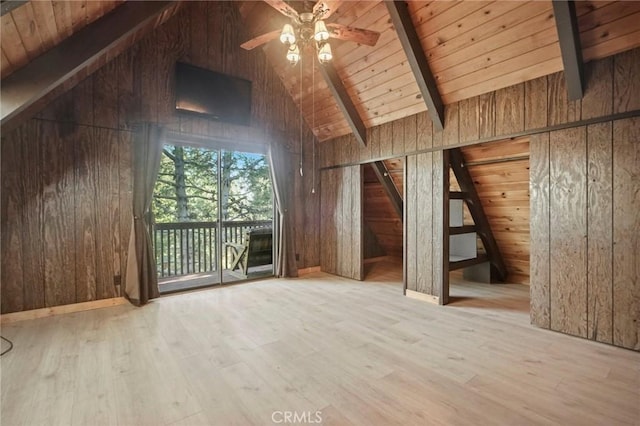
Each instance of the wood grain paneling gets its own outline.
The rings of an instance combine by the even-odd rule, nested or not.
[[[45,250],[43,229],[45,220],[43,205],[44,204],[42,170],[44,162],[43,157],[43,141],[45,137],[42,122],[33,120],[22,127],[23,135],[22,159],[18,162],[21,166],[17,174],[22,183],[23,198],[22,213],[24,222],[22,231],[23,239],[23,261],[22,268],[24,276],[23,281],[24,285],[22,291],[24,295],[24,302],[23,309],[27,310],[45,307],[45,287],[44,262]],[[7,177],[2,169],[2,178]],[[14,306],[9,311],[17,310]]]
[[[430,153],[416,155],[416,175],[415,188],[417,193],[416,200],[414,207],[415,223],[409,234],[416,234],[416,246],[415,251],[417,275],[416,276],[416,291],[437,296],[439,290],[433,287],[439,281],[434,281],[432,272],[434,269],[434,250],[433,221],[434,213],[433,192],[424,189],[432,187],[433,177],[433,155]]]
[[[492,137],[496,135],[495,125],[496,113],[495,92],[488,93],[478,96],[479,124],[480,138]]]
[[[101,159],[97,164],[96,205],[106,207],[96,210],[96,249],[102,260],[98,262],[96,272],[97,272],[96,293],[99,299],[116,297],[114,282],[114,276],[120,276],[120,261],[119,190],[119,179],[118,175],[119,167],[119,139],[116,131],[109,129],[103,129],[97,128],[93,135],[96,146],[97,156]],[[102,254],[112,254],[106,260]]]
[[[99,160],[97,146],[94,129],[82,126],[75,132],[75,157],[76,161],[75,174],[75,193],[76,191],[74,210],[75,232],[75,246],[76,260],[75,264],[76,284],[76,300],[89,301],[97,299],[97,264],[99,256],[104,253],[97,251],[96,240],[96,217],[98,213],[96,209],[96,203]],[[101,264],[105,259],[100,259]]]
[[[614,104],[614,112],[622,112],[640,109],[640,96],[637,95],[640,93],[640,82],[638,78],[640,74],[640,57],[639,48],[631,51],[622,53],[617,55],[613,58],[614,64],[614,92],[613,96]]]
[[[581,114],[581,100],[569,101],[565,80],[563,73],[556,73],[548,76],[548,126],[556,125],[580,120]]]
[[[532,324],[634,349],[637,344],[637,278],[637,245],[634,237],[637,233],[636,180],[637,119],[606,121],[586,127],[569,123],[587,118],[597,118],[609,113],[635,111],[632,97],[640,100],[640,89],[631,75],[640,54],[640,48],[612,58],[586,64],[588,79],[585,98],[577,103],[568,103],[560,73],[524,83],[524,102],[516,102],[514,118],[502,119],[501,129],[497,129],[496,92],[477,97],[478,138],[501,137],[501,133],[524,127],[530,138],[530,170],[507,171],[498,167],[492,171],[479,173],[475,180],[477,185],[485,188],[486,197],[494,201],[485,209],[497,238],[509,236],[514,240],[504,246],[513,253],[508,260],[516,270],[527,271],[526,252],[517,246],[527,244],[526,224],[529,220],[530,256],[531,316]],[[442,180],[436,167],[441,161],[444,132],[432,132],[424,123],[424,112],[416,115],[418,132],[417,150],[432,150],[432,243],[441,242],[441,210],[435,206],[442,204],[437,188]],[[457,118],[458,144],[473,144],[472,135],[476,133],[473,109],[476,101],[459,102]],[[516,139],[493,153],[471,145],[464,150],[470,154],[469,162],[483,158],[499,160],[516,155],[521,148]],[[406,187],[408,204],[417,194],[419,178],[416,152],[405,152],[409,157]],[[414,245],[407,230],[407,276],[418,276],[417,268],[411,264],[420,261],[411,250]],[[500,177],[517,178],[521,183],[529,179],[529,193],[505,182],[495,183]],[[537,130],[561,122],[568,129],[553,132],[553,150],[550,151],[550,132]],[[433,267],[441,266],[442,247],[433,245]],[[407,210],[408,228],[421,229],[422,223]],[[385,124],[371,129],[371,134],[391,132],[391,126]],[[433,282],[442,287],[442,270],[432,270]],[[612,154],[607,154],[607,133],[613,125]],[[607,279],[607,256],[613,256],[612,275]],[[339,166],[343,160],[336,155],[326,166]],[[408,289],[416,290],[418,280],[414,278],[407,281]],[[414,173],[410,170],[412,162],[416,163]],[[504,208],[514,209],[509,214],[504,213]],[[322,144],[334,145],[333,140]]]
[[[611,232],[613,224],[613,184],[612,168],[613,164],[612,151],[612,124],[609,122],[587,126],[588,176],[587,182],[588,188],[588,257],[587,262],[588,266],[587,277],[588,313],[587,338],[607,343],[613,343],[612,322],[613,303],[612,296],[613,237]]]
[[[530,222],[531,236],[530,249],[531,253],[530,264],[530,283],[531,309],[530,314],[532,323],[538,327],[550,328],[550,250],[550,233],[549,200],[550,175],[549,170],[549,133],[544,133],[536,135],[532,135],[530,141]]]
[[[611,95],[613,92],[613,58],[607,58],[591,64],[589,73],[587,78],[584,96],[582,100],[582,119],[587,119],[609,115],[613,112],[613,99]]]
[[[405,152],[405,126],[404,119],[400,119],[392,122],[392,155],[400,155]]]
[[[432,122],[426,113],[421,113],[416,115],[417,135],[416,149],[419,150],[430,149],[433,145],[433,139]]]
[[[1,169],[7,176],[2,182],[2,187],[0,213],[3,218],[1,232],[1,246],[2,254],[1,275],[2,289],[1,310],[3,314],[12,310],[22,310],[24,305],[23,296],[23,239],[22,232],[24,225],[22,216],[24,197],[22,189],[22,183],[18,172],[22,158],[20,149],[23,145],[21,128],[2,141],[1,150]]]
[[[73,208],[74,204],[74,157],[73,142],[58,143],[58,137],[71,136],[57,133],[66,131],[66,126],[59,127],[54,124],[44,122],[42,126],[42,162],[40,166],[42,179],[43,221],[44,226],[43,230],[44,271],[45,306],[53,306],[74,303],[76,299],[75,284],[75,247],[73,233],[69,234],[74,228]]]
[[[519,132],[524,130],[524,110],[525,96],[524,83],[518,85],[509,87],[496,91],[496,134],[507,134]]]
[[[131,221],[131,149],[133,124],[146,120],[176,129],[181,128],[210,137],[248,139],[250,135],[260,135],[259,143],[281,143],[288,148],[299,139],[300,129],[298,121],[285,118],[296,115],[295,106],[276,75],[265,67],[266,61],[261,53],[240,52],[238,47],[243,37],[236,5],[230,2],[190,2],[160,28],[122,54],[57,98],[37,116],[11,133],[3,134],[1,179],[3,187],[2,228],[12,230],[3,234],[2,313],[119,296],[122,290],[114,282],[123,275]],[[171,109],[172,90],[171,71],[175,62],[191,57],[211,62],[217,71],[253,80],[252,128],[228,125],[190,116],[177,116]],[[319,184],[314,197],[311,193],[313,174],[305,168],[304,178],[295,173],[298,203],[306,206],[298,216],[296,243],[303,267],[318,265],[320,261]],[[202,14],[219,20],[220,31],[203,31]],[[10,281],[5,279],[4,271],[14,271],[21,278]],[[305,148],[305,161],[312,162],[312,151]],[[10,182],[20,182],[11,192],[4,189]],[[19,167],[3,167],[7,160],[15,161]],[[3,249],[15,245],[20,237],[19,251]],[[279,112],[271,106],[274,99],[279,99]],[[310,140],[311,131],[305,129],[305,140]],[[18,265],[18,272],[5,265]]]
[[[479,122],[480,120],[478,104],[479,101],[477,97],[476,97],[460,101],[459,106],[459,118],[460,142],[468,142],[480,139],[479,132]]]
[[[380,153],[380,157],[389,157],[393,155],[393,128],[392,124],[380,127],[379,135]]]
[[[617,345],[640,351],[640,179],[640,119],[635,118],[613,122],[613,287],[613,342]]]
[[[326,272],[336,274],[335,259],[337,248],[333,250],[325,250],[324,246],[336,247],[336,225],[335,184],[334,180],[335,170],[331,169],[321,171],[321,214],[320,227],[323,237],[323,241],[320,253],[320,262],[322,269]]]
[[[344,229],[344,234],[350,236],[350,276],[354,279],[363,280],[363,246],[362,229],[363,225],[362,210],[363,205],[362,198],[363,187],[362,170],[362,166],[353,166],[350,170],[349,194],[344,194],[350,201],[351,229]]]
[[[550,222],[550,248],[551,256],[550,263],[551,329],[587,338],[587,215],[586,128],[580,127],[550,133],[550,188],[549,192]]]
[[[525,101],[524,109],[525,121],[524,126],[526,130],[546,127],[548,122],[547,112],[548,108],[547,87],[547,77],[542,77],[540,78],[525,82]]]
[[[459,143],[459,116],[458,114],[459,110],[458,105],[457,103],[448,105],[445,108],[445,127],[442,134],[443,145],[454,145]]]
[[[442,300],[442,265],[436,264],[442,261],[442,256],[437,256],[442,243],[437,239],[442,237],[434,223],[434,218],[441,217],[437,213],[436,203],[442,196],[442,188],[439,188],[440,195],[435,195],[434,190],[424,190],[428,188],[437,187],[437,178],[443,174],[434,172],[435,168],[442,165],[434,162],[433,157],[439,154],[426,153],[408,156],[406,161],[407,173],[405,209],[406,225],[406,256],[407,268],[406,281],[407,289],[434,296]]]
[[[363,251],[362,246],[362,179],[361,166],[352,166],[350,167],[321,171],[321,203],[322,207],[321,230],[323,237],[320,256],[322,270],[330,273],[357,280],[362,280]]]
[[[405,185],[404,210],[404,228],[407,232],[403,244],[406,244],[406,256],[404,260],[405,268],[405,282],[407,290],[417,291],[418,281],[418,264],[421,260],[417,254],[417,242],[419,239],[417,232],[419,223],[417,219],[418,207],[417,203],[418,195],[418,178],[417,155],[411,155],[406,157],[405,164],[405,173],[407,185]],[[423,228],[427,225],[420,223]]]

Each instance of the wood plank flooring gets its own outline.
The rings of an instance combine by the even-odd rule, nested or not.
[[[529,326],[527,286],[452,284],[452,305],[442,307],[403,297],[397,272],[385,272],[384,265],[373,264],[364,283],[317,273],[293,280],[276,279],[164,297],[141,309],[126,305],[4,325],[1,333],[15,343],[13,351],[1,358],[1,425],[273,425],[273,411],[294,411],[300,414],[320,412],[323,425],[414,425],[545,424],[588,425],[639,424],[640,357],[638,353]]]

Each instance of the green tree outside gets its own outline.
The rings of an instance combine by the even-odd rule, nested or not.
[[[266,155],[224,151],[219,151],[200,148],[165,145],[163,151],[159,175],[154,192],[153,209],[156,223],[179,222],[207,222],[216,221],[218,216],[218,196],[222,198],[223,206],[222,220],[240,221],[271,220],[273,212],[273,198]],[[220,189],[217,184],[217,162],[220,155],[222,163],[222,172]]]

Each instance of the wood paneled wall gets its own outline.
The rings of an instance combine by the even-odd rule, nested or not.
[[[416,153],[420,151],[440,150],[455,146],[461,146],[535,133],[552,126],[568,125],[572,123],[627,112],[640,110],[640,52],[639,48],[586,64],[587,82],[584,99],[577,101],[568,101],[565,85],[564,74],[560,72],[496,91],[454,103],[445,107],[445,127],[443,131],[434,131],[426,112],[367,129],[367,147],[361,147],[352,135],[343,136],[321,143],[321,168],[369,162],[373,160],[393,158]],[[432,145],[426,145],[426,141],[432,141]]]
[[[295,192],[296,243],[300,267],[319,265],[319,188],[311,195],[314,177],[310,129],[303,127],[305,150],[297,148],[300,138],[299,113],[276,74],[272,71],[261,51],[246,52],[238,47],[245,40],[236,5],[231,2],[187,2],[173,18],[50,104],[33,119],[2,138],[2,255],[2,313],[91,300],[121,295],[113,283],[122,273],[124,251],[128,243],[127,210],[131,203],[131,143],[134,124],[143,121],[159,123],[170,130],[214,138],[245,140],[257,143],[282,143],[291,151],[291,161],[296,164],[303,155],[304,177],[292,172],[290,189]],[[173,113],[173,65],[178,60],[248,79],[253,82],[252,116],[251,127],[235,126]]]
[[[433,301],[442,304],[446,304],[448,300],[448,271],[443,270],[444,190],[444,175],[443,152],[439,151],[407,156],[406,167],[406,195],[405,204],[406,256],[405,260],[407,290],[415,291],[433,296]]]
[[[531,179],[532,237],[531,314],[532,322],[537,326],[640,351],[640,179],[640,118],[636,117],[534,135],[531,142]]]
[[[637,141],[634,121],[613,121],[613,179],[599,175],[606,172],[608,145],[593,135],[596,131],[607,133],[601,128],[615,119],[616,114],[640,116],[640,49],[636,49],[586,64],[587,84],[583,100],[568,101],[563,73],[558,73],[445,106],[445,129],[435,132],[425,112],[420,114],[368,129],[368,145],[362,149],[351,135],[321,143],[321,168],[328,170],[381,159],[421,155],[432,152],[434,157],[447,148],[530,135],[531,141],[530,179],[531,253],[531,304],[532,322],[537,325],[638,350],[639,298],[638,219]],[[442,229],[441,219],[419,216],[416,211],[415,226],[408,223],[405,242],[407,253],[406,287],[438,297],[438,281],[419,285],[417,261],[433,265],[441,263],[441,250],[431,251],[432,259],[424,258],[429,254],[410,250],[428,241],[428,235],[416,236],[408,229],[426,229],[433,226],[431,247],[443,240],[438,231]],[[419,193],[411,189],[420,180],[440,181],[442,170],[433,158],[431,172],[411,164],[407,164],[407,205],[428,206],[428,200],[418,199]],[[576,160],[565,166],[544,159],[563,157],[577,151]],[[606,217],[612,204],[613,228],[607,226]],[[540,177],[554,176],[554,191],[551,197],[549,179]],[[613,255],[612,273],[608,272],[607,259]],[[582,282],[583,286],[564,288],[565,283],[575,283]],[[443,211],[432,204],[432,215],[439,215]],[[613,246],[607,242],[607,232],[613,232]],[[608,293],[607,282],[613,282],[612,293]],[[589,194],[589,198],[577,196],[575,192]],[[584,180],[594,174],[597,182]],[[430,202],[441,196],[435,191]],[[539,138],[548,140],[548,144],[540,143]],[[559,233],[571,236],[565,240]],[[416,273],[410,272],[415,262]],[[554,223],[549,220],[551,210]]]
[[[348,278],[359,280],[363,280],[362,215],[362,175],[361,166],[353,166],[343,168],[321,171],[321,226],[322,242],[320,264],[323,271]]]
[[[2,140],[2,313],[40,308],[120,296],[120,280],[126,260],[128,239],[131,222],[131,133],[86,126],[62,126],[57,123],[33,119]]]

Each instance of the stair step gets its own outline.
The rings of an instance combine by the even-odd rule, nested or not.
[[[465,268],[471,266],[485,262],[489,260],[488,256],[485,254],[481,254],[474,258],[472,258],[450,262],[449,263],[449,271],[452,271]]]
[[[451,227],[449,229],[449,235],[453,235],[466,234],[476,232],[476,228],[475,225],[463,225],[465,226]]]
[[[464,200],[468,198],[468,197],[467,193],[463,192],[455,191],[451,191],[449,194],[449,198],[452,199],[459,199]]]

